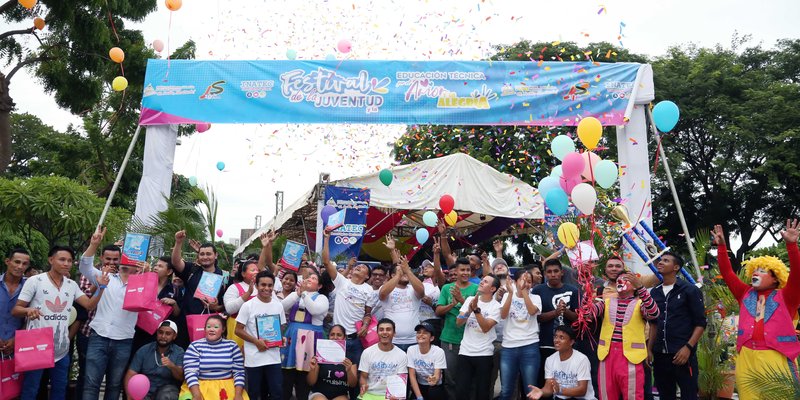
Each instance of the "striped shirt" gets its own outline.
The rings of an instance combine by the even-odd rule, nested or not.
[[[245,375],[242,354],[238,346],[234,341],[223,339],[216,342],[209,342],[204,338],[191,343],[185,353],[183,363],[185,378],[188,387],[199,385],[199,380],[217,380],[233,378],[235,386],[245,387]]]
[[[647,290],[642,288],[635,291],[635,296],[627,298],[618,298],[617,310],[615,317],[614,330],[612,336],[612,342],[622,342],[622,330],[625,315],[629,305],[635,306],[636,300],[641,299],[642,303],[640,310],[644,319],[649,321],[657,319],[660,313],[656,303],[652,298]],[[596,316],[602,315],[605,309],[605,302],[597,302],[594,304]]]

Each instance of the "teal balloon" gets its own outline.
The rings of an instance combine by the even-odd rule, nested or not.
[[[600,186],[605,189],[612,187],[617,180],[619,174],[617,165],[613,161],[607,160],[603,160],[594,165],[593,170],[596,182]]]
[[[559,179],[555,177],[549,176],[541,180],[539,183],[538,189],[541,197],[545,198],[548,193],[553,189],[560,187]]]
[[[560,165],[556,165],[551,171],[550,176],[557,178],[559,178],[563,176],[562,166]]]
[[[336,56],[332,54],[327,54],[325,58],[325,60],[330,61],[334,61],[336,60]]]
[[[428,239],[429,237],[429,233],[427,229],[421,228],[416,230],[416,234],[415,234],[417,242],[421,245],[425,243]]]
[[[219,161],[216,165],[217,169],[220,171],[224,170],[225,167],[225,163],[221,161]]]
[[[438,220],[437,216],[434,212],[430,211],[426,211],[423,215],[423,221],[427,226],[431,227],[435,227],[437,224]]]
[[[550,190],[545,197],[545,202],[548,208],[556,215],[560,216],[565,214],[568,210],[569,205],[568,196],[561,187]]]
[[[192,176],[188,178],[189,184],[194,187],[195,186],[197,186],[197,178],[194,176]]]
[[[286,53],[286,58],[289,60],[295,60],[297,56],[297,51],[293,49],[288,49]]]
[[[393,172],[387,169],[384,169],[380,171],[379,176],[380,181],[387,187],[392,183],[393,179]]]
[[[567,154],[575,151],[576,147],[572,139],[565,135],[557,135],[551,142],[551,151],[556,158],[563,161],[563,157]]]
[[[665,133],[670,132],[676,125],[680,117],[680,112],[678,107],[673,101],[660,101],[653,109],[652,114],[654,122],[658,130]]]

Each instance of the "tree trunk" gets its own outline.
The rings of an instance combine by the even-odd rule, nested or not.
[[[12,153],[12,144],[11,129],[10,114],[15,105],[9,93],[9,84],[8,80],[4,74],[0,73],[0,176],[4,174],[11,161]]]

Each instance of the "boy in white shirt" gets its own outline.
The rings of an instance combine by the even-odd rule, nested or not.
[[[415,327],[417,344],[410,347],[407,352],[409,376],[409,380],[412,391],[417,400],[447,400],[447,394],[442,383],[443,370],[447,368],[444,350],[433,344],[435,329],[430,323],[423,322]]]
[[[359,365],[360,377],[360,397],[364,400],[393,400],[397,398],[387,394],[387,381],[396,375],[407,375],[407,357],[405,353],[392,343],[395,331],[395,325],[392,320],[384,318],[379,321],[377,328],[379,339],[378,343],[368,348],[362,353]],[[405,388],[399,396],[405,396]]]
[[[542,389],[529,385],[528,399],[537,400],[542,397],[553,396],[558,399],[596,400],[594,392],[590,383],[591,379],[591,369],[589,359],[583,354],[572,348],[575,341],[575,333],[567,324],[556,327],[552,342],[557,352],[547,358],[545,362],[545,372],[546,382]]]
[[[404,351],[416,342],[414,332],[411,327],[416,326],[419,321],[419,311],[421,300],[424,295],[424,288],[422,282],[413,274],[406,258],[399,254],[398,250],[392,249],[392,257],[397,260],[396,265],[392,272],[390,279],[386,281],[379,290],[380,301],[383,306],[384,316],[400,326],[393,339],[394,344]]]
[[[532,276],[528,271],[518,270],[515,281],[506,280],[507,290],[501,302],[501,317],[505,320],[500,359],[501,395],[500,400],[511,400],[515,391],[519,377],[524,386],[537,385],[538,371],[540,363],[539,336],[539,327],[537,316],[540,312],[542,305],[540,296],[531,294]]]

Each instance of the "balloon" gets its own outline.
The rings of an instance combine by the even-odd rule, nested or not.
[[[393,172],[387,169],[384,169],[380,171],[379,176],[380,181],[387,187],[392,183],[393,179]]]
[[[188,179],[190,185],[194,187],[195,186],[197,186],[197,178],[194,176],[190,176]]]
[[[585,152],[581,153],[581,157],[583,158],[585,165],[581,176],[591,182],[595,173],[596,164],[602,160],[598,155],[590,151]]]
[[[216,232],[217,237],[220,237],[220,239],[223,235],[223,230],[221,229],[217,229]]]
[[[127,88],[128,84],[128,82],[126,78],[122,76],[118,76],[113,79],[112,84],[112,89],[116,91],[123,91]]]
[[[580,183],[581,183],[580,177],[574,177],[570,178],[561,177],[559,180],[559,185],[565,193],[571,193],[574,187]]]
[[[438,220],[437,214],[431,211],[426,211],[423,215],[423,221],[427,226],[432,227],[436,227]]]
[[[182,0],[166,0],[165,4],[170,11],[176,11],[180,9],[182,5]]]
[[[617,166],[613,161],[607,160],[601,160],[594,168],[594,173],[597,184],[603,188],[607,189],[613,186],[619,176],[619,172]]]
[[[564,215],[567,211],[569,206],[567,194],[560,188],[555,188],[550,190],[545,197],[545,202],[547,206],[554,214],[559,216]]]
[[[342,53],[349,53],[352,49],[352,45],[350,41],[346,39],[343,39],[338,42],[337,47],[338,51]]]
[[[584,160],[579,153],[573,152],[567,154],[564,158],[562,162],[562,178],[566,178],[579,177],[583,171],[585,166]]]
[[[458,215],[455,210],[451,211],[443,217],[448,226],[454,226],[458,221]]]
[[[542,198],[545,198],[549,191],[559,187],[559,178],[551,176],[548,176],[540,181],[538,187],[539,193]]]
[[[331,205],[325,205],[320,212],[320,216],[323,222],[323,224],[327,225],[328,218],[332,215],[337,212],[337,208]]]
[[[121,63],[124,61],[125,55],[124,51],[120,48],[118,47],[114,47],[109,50],[109,57],[116,63]]]
[[[428,240],[429,236],[429,232],[426,230],[428,229],[421,228],[417,229],[416,234],[415,234],[417,242],[421,245],[425,243]]]
[[[597,194],[594,188],[589,183],[579,183],[571,190],[571,198],[572,202],[576,207],[579,210],[584,214],[591,215],[593,212],[597,202]]]
[[[203,133],[209,130],[211,126],[211,124],[209,123],[199,123],[194,125],[198,133]]]
[[[551,142],[551,151],[556,158],[563,161],[563,157],[567,154],[576,150],[575,145],[572,139],[565,135],[557,135]]]
[[[38,0],[18,0],[19,4],[23,6],[25,8],[30,10],[31,9],[36,5],[37,1]]]
[[[155,51],[160,53],[164,48],[164,42],[159,39],[157,39],[153,41],[152,45]]]
[[[128,394],[135,400],[140,400],[144,398],[149,391],[150,387],[150,382],[147,376],[142,374],[137,374],[132,376],[128,382],[127,389]]]
[[[219,161],[216,165],[217,169],[220,171],[224,170],[225,167],[225,163],[221,161]]]
[[[36,17],[34,20],[34,27],[39,30],[43,30],[45,26],[45,20],[39,17]]]
[[[297,56],[297,51],[293,49],[288,49],[286,52],[286,58],[290,60],[295,60]]]
[[[440,197],[439,204],[440,208],[444,214],[449,214],[454,208],[454,201],[453,197],[447,194],[444,195]]]
[[[670,132],[675,126],[679,120],[680,114],[678,106],[673,101],[661,101],[653,107],[652,113],[653,119],[658,130],[665,133]]]
[[[579,232],[578,228],[574,223],[570,222],[565,222],[560,225],[557,231],[557,235],[560,242],[566,247],[571,249],[577,245],[579,238]]]
[[[602,125],[600,121],[593,117],[588,117],[581,120],[578,125],[577,130],[579,138],[586,148],[593,151],[597,146],[602,136]]]
[[[332,54],[327,54],[325,58],[325,60],[330,61],[334,61],[336,60],[336,56]]]
[[[550,176],[552,176],[556,178],[560,178],[563,174],[563,170],[561,165],[556,165],[551,171]]]

